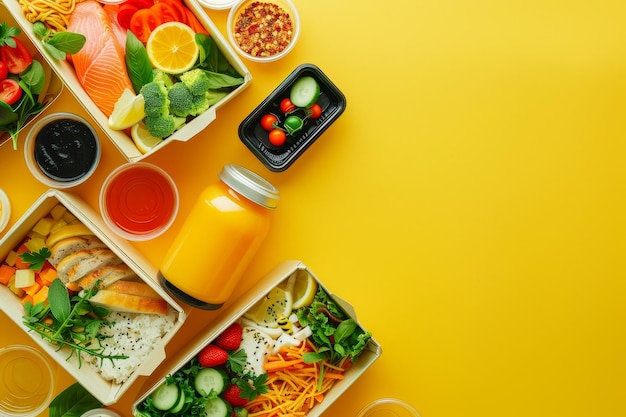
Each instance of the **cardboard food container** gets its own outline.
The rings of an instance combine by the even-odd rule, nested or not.
[[[60,349],[46,341],[37,333],[28,329],[23,323],[24,308],[20,299],[6,285],[0,285],[0,308],[21,328],[51,357],[102,403],[108,405],[115,403],[139,376],[150,375],[165,358],[165,347],[182,325],[188,315],[188,309],[184,310],[154,280],[157,271],[135,248],[123,240],[114,238],[112,233],[93,209],[79,198],[69,193],[58,190],[50,189],[37,199],[31,207],[5,235],[0,241],[0,260],[4,261],[12,250],[19,246],[40,219],[48,215],[55,206],[61,204],[96,236],[146,283],[164,299],[174,312],[175,321],[172,327],[160,339],[161,343],[153,348],[143,363],[122,383],[105,380],[93,367],[85,363],[79,364],[76,354],[71,355],[68,346]]]
[[[82,87],[71,64],[66,61],[57,61],[50,57],[45,51],[39,42],[34,42],[37,38],[32,29],[32,25],[25,17],[21,10],[17,0],[5,0],[7,7],[21,26],[24,32],[35,44],[46,58],[51,66],[58,74],[67,87],[84,107],[129,162],[139,161],[162,149],[173,141],[186,142],[200,133],[217,118],[217,110],[224,105],[249,86],[252,76],[242,61],[237,55],[228,42],[208,16],[203,8],[194,0],[183,0],[184,4],[195,14],[209,33],[226,59],[240,75],[244,78],[244,82],[207,110],[196,117],[163,141],[163,143],[144,154],[140,152],[129,135],[122,131],[111,130],[108,126],[108,118],[98,107]]]
[[[23,26],[23,22],[18,22],[10,12],[3,1],[0,5],[0,23],[7,23],[8,27],[18,27],[22,32],[18,37],[35,60],[41,63],[44,71],[46,83],[39,97],[38,101],[42,103],[44,107],[42,111],[36,115],[29,117],[27,123],[24,124],[18,132],[18,148],[23,145],[24,140],[20,140],[20,132],[30,125],[33,121],[51,105],[61,93],[63,88],[63,83],[55,71],[53,71],[47,60],[41,54],[30,39],[25,33],[26,31]],[[0,146],[12,141],[9,133],[2,131],[0,134]]]
[[[162,384],[166,376],[173,374],[187,364],[206,346],[238,319],[258,301],[262,299],[275,287],[299,270],[304,270],[316,280],[319,287],[323,289],[328,295],[350,318],[354,319],[362,329],[368,330],[357,320],[355,310],[351,305],[328,289],[313,273],[308,267],[298,260],[289,260],[283,262],[259,281],[241,297],[224,307],[222,312],[215,322],[206,328],[197,338],[184,348],[173,358],[171,363],[177,363],[172,368],[166,369],[162,366],[149,377],[144,385],[149,387],[133,405],[133,415],[139,415],[138,406]],[[320,415],[360,377],[382,354],[382,349],[379,343],[372,336],[360,355],[344,374],[344,379],[340,380],[324,395],[324,399],[310,410],[307,416],[316,417]]]

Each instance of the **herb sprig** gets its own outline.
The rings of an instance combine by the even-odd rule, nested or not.
[[[24,262],[29,263],[29,269],[33,270],[37,270],[41,269],[45,261],[51,256],[51,252],[47,247],[43,247],[37,252],[25,252],[18,255]]]
[[[74,54],[80,51],[86,42],[86,37],[82,34],[70,32],[57,32],[47,27],[44,23],[38,21],[33,24],[33,31],[41,40],[44,48],[54,59],[61,60],[65,60],[67,54]]]
[[[71,350],[67,360],[76,354],[80,368],[82,364],[80,353],[85,353],[103,360],[127,359],[126,355],[105,355],[99,341],[104,338],[99,331],[101,326],[108,322],[104,319],[110,312],[106,309],[92,305],[88,300],[98,292],[98,283],[81,295],[71,297],[63,283],[57,278],[51,283],[48,294],[48,304],[40,303],[34,305],[30,302],[25,303],[24,308],[26,313],[23,317],[23,322],[25,326],[39,334],[42,338],[61,348],[67,345]]]

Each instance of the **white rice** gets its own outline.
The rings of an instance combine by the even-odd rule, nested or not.
[[[106,319],[113,324],[101,326],[100,333],[104,336],[109,336],[99,342],[104,349],[102,355],[126,355],[127,359],[104,360],[82,353],[83,366],[86,362],[94,367],[104,379],[120,384],[127,380],[130,376],[147,358],[155,346],[161,342],[161,338],[173,327],[176,321],[176,312],[169,307],[167,317],[154,314],[144,314],[112,312]]]

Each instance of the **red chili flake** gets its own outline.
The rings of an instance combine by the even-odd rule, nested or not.
[[[243,51],[255,57],[268,57],[279,53],[287,47],[293,38],[293,22],[289,14],[282,8],[276,4],[257,1],[252,3],[241,12],[235,21],[234,36],[238,44]]]

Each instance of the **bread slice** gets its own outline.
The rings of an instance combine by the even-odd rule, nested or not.
[[[122,260],[115,254],[111,250],[99,248],[98,250],[93,251],[92,256],[75,263],[67,272],[68,282],[75,282],[82,278],[89,273],[102,267],[121,264]]]
[[[85,237],[77,236],[73,236],[64,239],[55,244],[52,248],[50,248],[51,255],[48,260],[55,267],[60,263],[62,259],[78,251],[93,248],[105,248],[106,246],[100,239],[95,236],[89,236]]]
[[[106,290],[116,292],[152,298],[161,298],[161,296],[151,287],[147,284],[142,282],[122,280],[119,280],[105,287]]]
[[[166,315],[168,311],[168,304],[163,298],[154,298],[116,292],[104,289],[98,291],[94,296],[89,299],[90,303],[106,308],[113,311],[132,313],[148,313],[162,315]]]
[[[117,265],[111,265],[102,267],[92,271],[77,281],[76,284],[83,289],[91,288],[98,280],[101,280],[100,288],[104,288],[111,285],[119,280],[129,280],[138,279],[138,277],[134,271],[125,264],[119,264]]]

